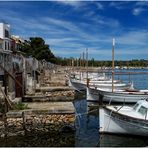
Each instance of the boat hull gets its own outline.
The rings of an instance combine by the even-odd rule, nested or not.
[[[106,133],[123,134],[137,135],[142,136],[148,136],[148,121],[146,120],[136,118],[120,114],[120,113],[113,111],[105,107],[104,107],[99,110],[100,129],[100,133]]]
[[[69,86],[73,88],[74,90],[81,91],[85,91],[86,89],[86,85],[82,83],[74,81],[70,79],[69,82]]]
[[[118,92],[112,92],[99,90],[90,88],[87,88],[87,100],[90,101],[99,101],[100,98],[103,102],[112,102],[123,103],[121,102],[133,103],[138,102],[136,101],[141,100],[148,99],[148,93],[141,93],[141,94],[129,92],[129,93],[120,92],[116,93]]]
[[[103,97],[103,101],[107,102],[111,101],[109,102],[121,102],[134,103],[138,101],[139,100],[143,100],[148,99],[148,94],[141,93],[141,95],[139,92],[139,94],[135,92],[131,93],[133,92],[126,92],[128,93],[122,92],[112,92],[104,91],[100,91],[100,93]]]

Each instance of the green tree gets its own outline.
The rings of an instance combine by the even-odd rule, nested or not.
[[[52,52],[51,51],[49,47],[49,45],[45,44],[45,41],[40,37],[31,37],[28,41],[24,41],[26,42],[22,45],[22,47],[21,51],[26,53],[29,56],[35,57],[36,59],[40,60],[44,59],[49,62],[55,62],[55,58],[56,58]]]

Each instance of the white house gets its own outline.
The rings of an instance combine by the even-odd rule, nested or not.
[[[0,51],[3,50],[3,39],[0,38]]]
[[[10,31],[10,25],[9,24],[1,23],[0,24],[0,37],[3,41],[1,47],[2,45],[2,50],[5,51],[10,51],[11,50],[11,46]]]

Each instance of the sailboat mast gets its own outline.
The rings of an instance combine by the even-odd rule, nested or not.
[[[113,42],[112,53],[112,93],[114,90],[114,50],[115,42],[115,38],[113,38]]]
[[[80,70],[79,68],[80,76],[80,81],[82,79],[81,76],[82,68],[82,64],[81,53],[80,55]]]
[[[87,78],[87,87],[89,87],[88,72],[88,49],[86,47],[86,66]]]

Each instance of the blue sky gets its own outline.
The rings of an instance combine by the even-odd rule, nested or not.
[[[66,1],[27,1],[23,2],[19,1],[0,1],[0,20],[9,23],[11,26],[11,34],[18,35],[26,40],[30,37],[41,37],[45,40],[46,44],[49,44],[53,53],[57,56],[64,57],[73,57],[77,58],[88,48],[89,55],[89,59],[93,58],[99,60],[111,60],[112,38],[116,38],[115,53],[115,60],[148,59],[148,1],[81,1]]]

